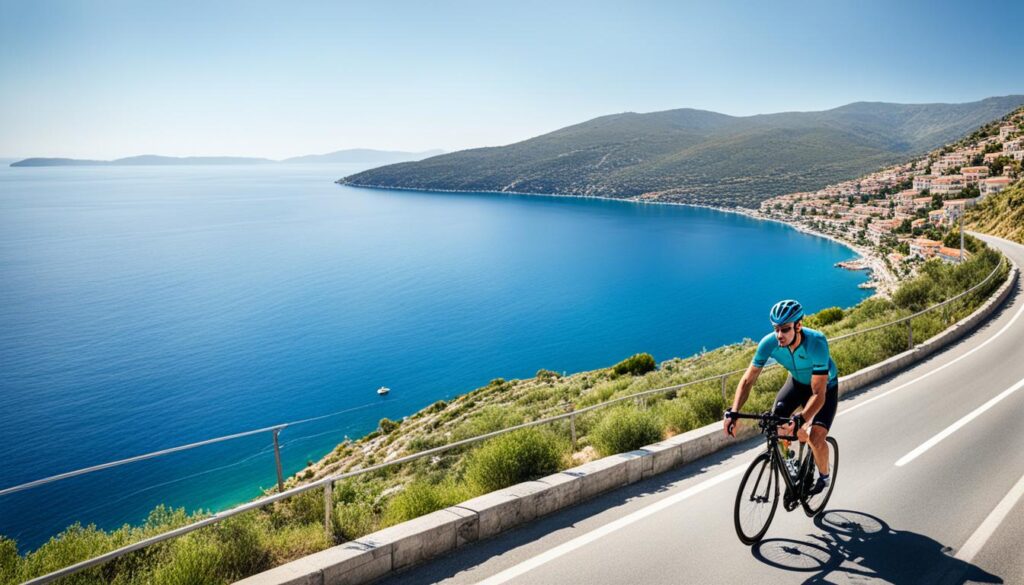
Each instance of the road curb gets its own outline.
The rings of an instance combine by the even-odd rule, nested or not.
[[[691,462],[735,444],[736,440],[724,436],[718,422],[630,452],[610,456],[533,481],[517,484],[359,538],[239,581],[237,585],[355,585],[370,582],[500,533],[540,517]],[[1018,267],[1010,261],[1010,272],[1005,282],[980,308],[932,338],[900,354],[841,378],[839,382],[839,395],[846,394],[900,371],[958,340],[978,326],[1005,303],[1019,278]],[[744,439],[758,434],[753,425],[738,429],[737,438]]]

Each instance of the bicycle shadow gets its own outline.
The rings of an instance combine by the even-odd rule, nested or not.
[[[761,562],[775,568],[796,572],[814,572],[803,583],[808,584],[880,580],[889,583],[908,584],[912,583],[954,585],[969,583],[1004,583],[1003,579],[969,563],[959,560],[949,554],[952,549],[923,534],[893,529],[880,519],[869,514],[848,510],[830,510],[813,521],[823,533],[810,535],[809,540],[777,539],[763,540],[752,548],[752,555]]]

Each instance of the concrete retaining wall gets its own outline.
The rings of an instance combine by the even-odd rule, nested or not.
[[[334,585],[366,583],[438,556],[606,492],[641,480],[693,461],[734,444],[736,440],[724,436],[718,422],[630,452],[607,457],[533,481],[521,483],[403,523],[278,567],[238,582],[242,585]],[[978,310],[931,339],[905,352],[840,379],[840,394],[844,394],[896,373],[961,338],[1003,305],[1017,282],[1018,269],[1012,265],[1009,277],[995,294]],[[744,426],[736,433],[740,439],[754,436],[758,431],[752,426]]]

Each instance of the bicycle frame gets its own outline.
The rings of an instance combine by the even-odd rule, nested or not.
[[[803,475],[806,470],[805,466],[813,463],[813,458],[806,443],[800,442],[797,436],[779,435],[778,427],[789,423],[793,420],[788,417],[780,417],[768,414],[760,415],[754,415],[739,413],[733,413],[733,419],[753,419],[758,420],[762,431],[766,436],[766,449],[769,455],[769,467],[777,471],[790,491],[797,496],[797,502],[804,498],[807,486],[795,481],[784,463],[785,458],[780,441],[784,440],[799,443],[799,451],[797,456],[799,476]],[[756,480],[756,485],[760,485],[763,468]]]

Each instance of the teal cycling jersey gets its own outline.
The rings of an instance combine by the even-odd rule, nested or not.
[[[754,367],[762,368],[766,366],[770,358],[774,360],[787,369],[796,381],[805,384],[810,384],[811,376],[818,374],[822,375],[827,374],[830,383],[837,379],[837,368],[830,355],[828,342],[824,334],[818,331],[804,327],[800,344],[792,353],[787,347],[780,347],[774,333],[770,333],[763,338],[758,345],[757,350],[751,363]]]

